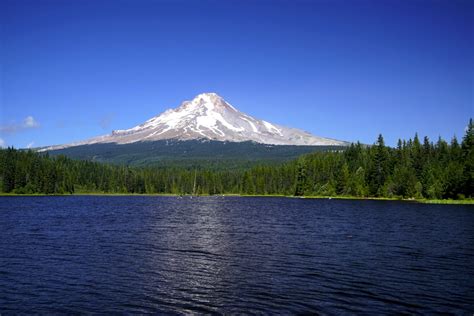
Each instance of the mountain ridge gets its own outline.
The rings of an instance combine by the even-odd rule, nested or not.
[[[113,130],[111,134],[95,137],[87,140],[61,145],[57,145],[40,148],[39,151],[45,151],[62,149],[70,147],[104,143],[110,143],[123,144],[171,139],[176,140],[195,140],[204,139],[216,141],[242,142],[251,141],[262,144],[277,145],[314,146],[348,146],[348,142],[316,136],[299,129],[285,127],[255,118],[238,110],[216,93],[211,92],[198,94],[193,100],[183,102],[177,108],[169,109],[137,126],[123,130]]]

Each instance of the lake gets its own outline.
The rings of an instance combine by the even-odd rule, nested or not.
[[[404,312],[409,314],[448,313],[472,315],[474,311],[474,207],[470,205],[431,205],[391,201],[321,200],[312,199],[220,197],[90,196],[64,196],[60,197],[0,197],[0,313],[118,313],[251,313],[388,314]]]

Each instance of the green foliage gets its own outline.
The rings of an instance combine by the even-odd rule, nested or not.
[[[295,160],[277,164],[265,164],[227,168],[206,168],[201,165],[193,168],[173,166],[159,167],[135,167],[106,164],[84,160],[75,160],[62,156],[52,156],[9,148],[0,150],[0,191],[6,193],[28,194],[37,193],[51,194],[82,193],[127,193],[218,194],[230,193],[235,194],[263,195],[270,194],[305,196],[311,195],[340,196],[446,199],[474,198],[474,127],[471,119],[461,144],[454,137],[450,144],[441,139],[434,144],[425,137],[422,145],[416,134],[413,140],[399,141],[396,148],[386,147],[381,134],[374,146],[364,146],[358,143],[344,149],[319,152],[304,155]]]
[[[197,168],[218,171],[233,169],[247,169],[264,163],[270,165],[278,164],[295,159],[304,154],[320,151],[340,149],[345,147],[331,146],[290,146],[284,145],[280,146],[247,142],[226,142],[203,140],[190,140],[186,141],[172,140],[159,140],[161,141],[140,142],[125,144],[108,143],[76,146],[52,151],[48,153],[55,156],[64,155],[79,160],[86,160],[138,167],[178,167],[193,170]]]
[[[307,190],[307,185],[306,168],[306,164],[304,159],[302,159],[298,161],[297,168],[297,174],[296,183],[295,196],[303,196]]]
[[[389,148],[385,146],[384,140],[382,135],[379,135],[376,145],[371,148],[370,154],[372,158],[369,163],[370,167],[370,171],[368,175],[368,183],[371,195],[376,196],[383,196],[383,188],[388,176],[389,172]]]

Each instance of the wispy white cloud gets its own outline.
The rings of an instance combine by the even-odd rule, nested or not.
[[[23,130],[36,128],[40,127],[39,121],[35,120],[33,116],[28,116],[20,123],[13,123],[5,125],[0,125],[0,133],[9,134],[13,134]]]
[[[1,137],[0,140],[0,148],[6,147],[6,143]]]
[[[35,128],[39,127],[39,123],[32,117],[34,116],[28,116],[24,119],[23,123],[23,127],[26,128]]]
[[[28,143],[26,147],[27,148],[29,149],[33,147],[34,143],[34,141],[33,141],[29,143]]]

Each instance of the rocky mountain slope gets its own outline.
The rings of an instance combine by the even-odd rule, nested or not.
[[[191,101],[185,101],[178,108],[168,110],[148,120],[142,124],[126,130],[115,130],[110,134],[89,139],[84,141],[63,145],[53,146],[41,149],[41,151],[56,150],[76,146],[106,143],[126,144],[138,142],[165,140],[200,140],[204,139],[216,141],[237,142],[253,141],[261,144],[311,146],[347,146],[347,142],[315,136],[307,132],[297,129],[285,127],[254,118],[238,110],[215,93],[204,93],[197,96]]]

